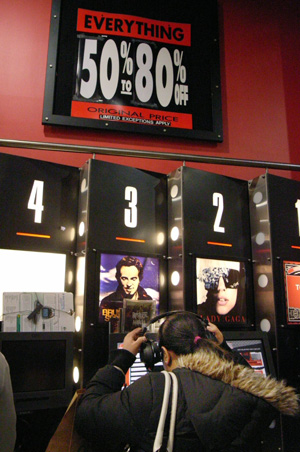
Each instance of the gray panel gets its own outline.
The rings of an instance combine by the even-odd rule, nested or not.
[[[169,309],[185,309],[184,280],[183,255],[183,229],[182,186],[182,166],[168,175],[168,256],[169,262],[168,266],[169,276]],[[178,280],[178,284],[174,284],[174,278]]]
[[[272,258],[271,237],[268,200],[267,179],[265,175],[262,175],[249,182],[249,202],[251,233],[251,238],[253,262],[253,273],[256,315],[256,324],[257,328],[267,332],[271,331],[273,337],[272,346],[274,346],[274,336],[276,328],[275,309]]]

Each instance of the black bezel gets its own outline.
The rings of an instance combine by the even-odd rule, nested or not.
[[[18,359],[17,352],[18,354],[17,345],[23,342],[43,341],[48,342],[63,341],[65,344],[64,387],[57,389],[39,390],[39,388],[26,392],[15,392],[14,396],[16,411],[18,412],[54,408],[68,406],[72,396],[73,390],[73,346],[74,332],[0,332],[0,351],[2,351],[5,346],[5,342],[15,342],[16,346],[16,360]]]

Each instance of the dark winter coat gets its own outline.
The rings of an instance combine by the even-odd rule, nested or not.
[[[213,353],[200,351],[190,355],[180,356],[178,366],[174,371],[178,379],[179,389],[174,451],[179,452],[218,452],[243,452],[256,450],[255,441],[259,439],[260,432],[267,428],[279,412],[289,415],[295,414],[298,409],[298,400],[294,389],[270,377],[266,378],[250,369],[241,365],[222,360]],[[151,452],[161,409],[164,387],[164,376],[160,373],[147,374],[125,389],[121,390],[124,380],[124,373],[133,364],[135,357],[125,349],[116,353],[112,363],[99,370],[88,385],[77,412],[76,427],[79,433],[97,446],[96,451],[119,451],[128,442],[131,446],[131,451]]]

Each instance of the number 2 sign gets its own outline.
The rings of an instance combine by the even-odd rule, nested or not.
[[[170,177],[169,182],[170,186],[177,184],[181,186],[181,205],[184,236],[184,247],[186,252],[212,256],[220,256],[251,257],[251,244],[249,226],[248,197],[248,182],[186,167],[182,167],[174,172],[174,177]]]

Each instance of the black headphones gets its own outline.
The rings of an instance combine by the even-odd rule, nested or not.
[[[140,358],[141,360],[149,371],[153,371],[155,364],[159,363],[163,358],[162,354],[162,350],[157,340],[156,341],[149,338],[147,338],[147,341],[142,344],[140,350]],[[193,315],[198,318],[205,331],[205,339],[209,339],[217,342],[214,334],[207,330],[208,322],[207,320],[192,312],[181,310],[170,311],[166,313],[157,316],[151,319],[148,323],[143,329],[142,334],[146,333],[149,326],[162,318],[166,318],[172,315],[180,313],[188,313]]]

